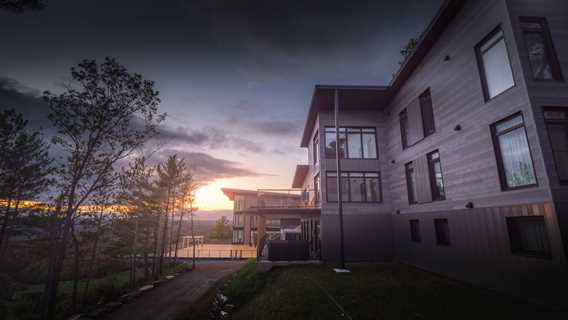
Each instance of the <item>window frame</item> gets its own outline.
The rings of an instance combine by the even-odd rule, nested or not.
[[[517,83],[515,77],[515,72],[513,68],[509,46],[505,36],[505,31],[500,24],[484,37],[481,41],[476,44],[475,48],[475,52],[477,63],[479,73],[484,97],[484,102],[486,103],[504,94],[510,90],[516,87]],[[485,71],[485,66],[481,49],[482,46],[500,31],[504,33],[502,37],[507,51],[508,61],[511,68],[511,74],[513,81],[513,85],[505,90],[494,96],[490,98],[488,85],[487,80],[487,75]],[[499,42],[497,40],[488,50],[493,47]]]
[[[491,133],[494,148],[499,178],[501,187],[501,191],[511,191],[539,187],[538,179],[534,165],[534,160],[526,128],[523,112],[517,112],[490,125]],[[509,187],[508,184],[504,167],[501,149],[499,143],[499,136],[513,131],[520,128],[523,129],[527,143],[527,149],[528,147],[534,178],[535,176],[535,183],[514,187]],[[523,122],[510,128],[509,128],[498,134],[497,135],[496,129],[497,125],[513,119],[520,116]]]
[[[549,128],[549,124],[561,124],[565,126],[568,132],[568,107],[543,107],[543,118],[545,123],[549,144],[553,155],[553,159],[557,176],[558,182],[561,185],[568,185],[568,179],[564,180],[558,175],[559,169],[559,165],[557,160],[556,162],[555,152],[552,141],[552,137],[551,137]],[[567,114],[567,119],[561,120],[547,119],[545,115],[547,111],[556,112],[563,112]]]
[[[546,17],[524,16],[519,16],[520,28],[522,33],[529,66],[532,74],[531,76],[533,81],[542,82],[564,82],[564,78],[554,43]],[[528,44],[525,35],[527,33],[541,33],[543,37],[546,53],[551,70],[553,79],[540,79],[535,77],[534,71],[531,63],[530,62],[530,55],[528,51]],[[523,23],[536,23],[540,24],[542,29],[541,31],[531,30],[523,27]]]
[[[430,185],[432,196],[432,202],[441,201],[446,201],[446,187],[445,182],[443,176],[443,172],[441,162],[441,156],[439,150],[434,150],[426,155],[427,157],[429,175],[430,181]],[[435,161],[440,163],[440,172],[442,176],[443,191],[444,195],[437,195],[436,193],[437,187],[434,166]],[[436,153],[438,154],[438,159],[432,159],[432,155]]]
[[[420,224],[420,220],[418,219],[411,219],[409,220],[410,234],[410,238],[411,242],[420,243],[422,242],[421,231]]]
[[[431,89],[429,88],[423,92],[418,96],[420,108],[423,128],[423,139],[436,133],[436,129],[432,98]],[[425,108],[428,105],[423,104],[423,97],[426,97],[425,96],[429,97],[428,102],[429,100],[429,111],[431,115],[431,124],[433,131],[431,132],[427,132],[426,125]]]
[[[319,164],[320,159],[319,152],[319,145],[320,141],[319,136],[319,130],[317,130],[314,136],[312,141],[312,145],[313,151],[312,150],[313,162],[314,166],[320,165]]]
[[[409,205],[413,205],[418,203],[417,200],[417,195],[415,194],[416,186],[415,165],[416,164],[412,161],[408,162],[404,165],[405,170],[405,174],[407,189],[407,196]],[[408,174],[409,168],[408,170],[409,166],[412,166],[412,168],[414,175],[414,188],[412,188],[410,180],[410,175]]]
[[[436,241],[436,245],[439,246],[451,246],[451,237],[449,225],[449,220],[446,218],[435,218],[434,220],[433,218],[434,224],[434,228]],[[447,228],[447,239],[442,239],[439,227],[440,227],[439,223],[445,223],[445,227]]]
[[[345,150],[342,159],[353,160],[379,160],[378,136],[378,131],[376,127],[368,126],[339,126],[340,136],[343,132],[345,135]],[[360,131],[354,134],[359,134],[359,141],[361,148],[361,157],[359,158],[349,156],[349,130],[356,130]],[[374,137],[375,157],[365,157],[365,153],[363,141],[363,137],[364,133],[371,134],[370,132],[364,132],[364,130],[373,130]],[[325,126],[324,131],[324,143],[327,150],[327,144],[326,133],[332,133],[327,129],[332,129],[335,135],[335,126]],[[335,159],[335,155],[328,155],[328,153],[324,151],[325,159]],[[340,147],[339,146],[339,141],[336,141],[336,148]]]
[[[519,256],[539,258],[552,258],[552,251],[551,244],[544,215],[538,215],[534,216],[514,216],[506,217],[506,221],[507,231],[509,239],[509,243],[512,255]],[[544,235],[544,240],[546,243],[547,251],[541,251],[541,252],[525,250],[520,243],[517,244],[514,242],[519,240],[516,237],[515,232],[520,232],[515,230],[514,231],[515,224],[522,220],[527,221],[538,221],[543,223]]]
[[[342,203],[361,203],[365,204],[370,203],[370,204],[383,202],[382,185],[381,171],[341,171],[342,175],[347,175],[347,181],[348,191],[347,189],[348,200],[343,200]],[[350,174],[363,174],[363,176],[358,178],[362,178],[365,186],[364,201],[351,201],[351,191]],[[378,176],[371,176],[368,178],[374,178],[378,179],[378,201],[368,201],[367,198],[366,186],[367,174],[373,174]],[[338,200],[333,201],[329,199],[328,184],[329,174],[335,174],[335,178],[337,179],[337,171],[332,170],[328,170],[326,173],[326,203],[337,203]],[[340,196],[338,191],[337,200]],[[342,193],[346,191],[342,189]]]
[[[399,113],[399,122],[401,137],[401,142],[403,150],[407,149],[409,147],[408,140],[408,112],[406,108]],[[404,127],[403,124],[403,119],[404,121]]]

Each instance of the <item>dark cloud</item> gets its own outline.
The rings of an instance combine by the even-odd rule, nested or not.
[[[183,127],[178,127],[174,129],[165,126],[161,128],[157,139],[166,144],[182,144],[192,146],[196,146],[207,147],[211,149],[215,149],[228,148],[236,150],[242,150],[255,153],[262,153],[265,149],[263,144],[238,136],[233,135],[221,129],[214,127],[207,127],[201,130],[190,130]]]
[[[210,182],[216,179],[231,178],[245,177],[268,176],[268,174],[259,173],[242,167],[240,163],[233,161],[217,158],[202,152],[191,152],[180,150],[169,149],[165,150],[162,150],[153,157],[152,162],[157,163],[165,161],[169,155],[177,154],[181,158],[185,159],[186,163],[191,167],[198,180],[202,182]]]
[[[50,123],[47,117],[48,113],[48,109],[41,96],[41,94],[38,90],[28,87],[13,79],[0,77],[0,110],[10,109],[14,109],[23,114],[25,118],[29,121],[29,125],[35,128],[40,128],[50,129]]]

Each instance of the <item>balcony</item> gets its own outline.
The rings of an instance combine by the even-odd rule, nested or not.
[[[320,208],[320,198],[318,190],[308,189],[258,189],[258,203],[256,208],[261,209],[299,209]]]

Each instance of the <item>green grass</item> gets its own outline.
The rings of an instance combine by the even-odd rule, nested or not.
[[[352,274],[335,274],[329,266],[307,266],[276,269],[266,274],[255,274],[254,263],[249,263],[242,270],[217,285],[236,307],[232,315],[233,319],[346,319],[326,292],[341,306],[352,319],[448,319],[546,319],[551,317],[547,312],[529,304],[489,291],[473,287],[404,265],[394,264],[366,265],[351,265]],[[212,289],[179,319],[207,319],[207,312],[216,289]]]

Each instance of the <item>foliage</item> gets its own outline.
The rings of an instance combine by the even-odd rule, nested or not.
[[[0,0],[0,8],[11,12],[20,13],[31,10],[34,11],[40,10],[44,8],[45,4],[43,0]]]
[[[214,228],[210,235],[211,238],[216,239],[231,239],[232,235],[232,229],[229,220],[224,216],[221,217],[221,218],[217,220]]]

